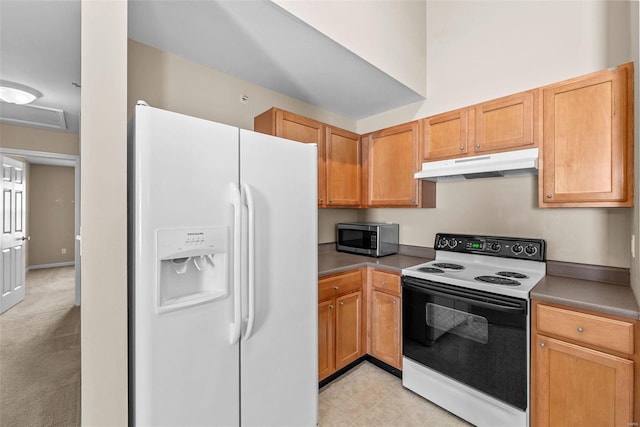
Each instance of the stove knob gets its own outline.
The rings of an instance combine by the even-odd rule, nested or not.
[[[453,238],[449,240],[449,245],[452,249],[454,248],[458,245],[458,241],[454,238]]]
[[[513,245],[511,249],[513,253],[517,255],[518,254],[522,253],[523,249],[523,248],[520,244],[516,243],[517,244]]]
[[[440,238],[440,239],[437,244],[438,248],[443,248],[447,246],[447,240],[444,238]]]
[[[496,242],[494,242],[490,244],[490,249],[493,251],[498,252],[501,248],[501,247],[500,243]]]
[[[537,248],[536,247],[532,245],[528,245],[524,250],[527,255],[531,256],[537,253]]]

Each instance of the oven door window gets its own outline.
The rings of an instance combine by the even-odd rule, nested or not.
[[[375,240],[376,238],[376,231],[359,230],[339,229],[339,244],[347,247],[359,249],[375,249],[375,244],[372,244],[372,239]]]
[[[527,372],[526,301],[507,297],[488,294],[481,296],[475,291],[476,295],[464,295],[465,289],[454,287],[453,295],[448,295],[441,284],[436,284],[430,289],[414,284],[408,284],[403,281],[403,355],[440,373],[524,410],[527,406]]]

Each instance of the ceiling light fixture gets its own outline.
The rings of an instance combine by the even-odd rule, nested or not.
[[[0,80],[0,101],[22,105],[30,103],[42,96],[42,93],[30,87],[16,83],[4,80]]]

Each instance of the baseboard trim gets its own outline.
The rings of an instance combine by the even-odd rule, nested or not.
[[[51,263],[47,264],[43,264],[28,266],[26,269],[26,271],[34,270],[39,269],[52,268],[70,266],[75,266],[75,261],[68,261],[70,262]]]

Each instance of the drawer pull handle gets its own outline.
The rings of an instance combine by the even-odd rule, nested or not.
[[[545,343],[543,341],[541,344],[540,342],[540,347],[544,348],[545,347]]]
[[[577,330],[580,334],[581,333],[584,331],[583,327],[578,327]]]

